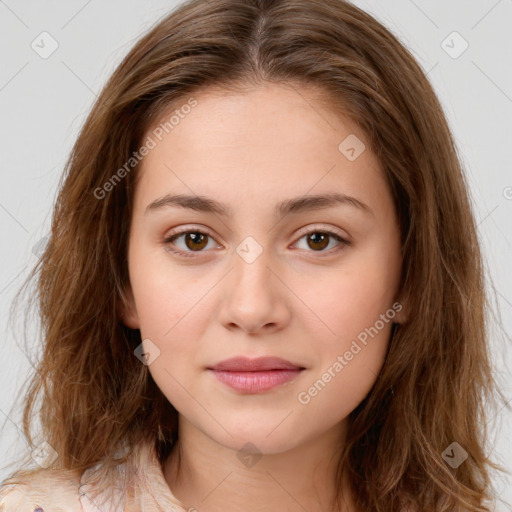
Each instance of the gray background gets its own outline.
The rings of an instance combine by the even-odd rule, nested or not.
[[[0,449],[0,465],[6,464],[26,446],[21,434],[19,410],[12,410],[14,396],[32,369],[20,345],[21,331],[11,329],[7,322],[11,300],[36,259],[33,248],[48,233],[50,216],[60,174],[79,129],[106,79],[139,37],[179,2],[166,0],[107,0],[38,1],[0,0],[0,36],[1,40],[0,101],[1,186],[0,191],[1,260],[0,273],[0,318],[2,357],[0,382]],[[496,316],[501,317],[505,333],[501,333],[496,325],[492,328],[493,355],[507,400],[512,400],[510,334],[512,330],[512,274],[510,267],[512,252],[512,174],[510,166],[512,103],[512,0],[430,0],[356,0],[355,4],[376,16],[411,50],[426,71],[441,100],[464,162],[476,212],[479,234],[485,253],[489,275],[496,287]],[[512,467],[512,413],[504,407],[490,423],[495,439],[492,457],[510,471]],[[512,501],[512,481],[495,477],[497,498]],[[50,56],[38,54],[51,49],[51,43],[59,46]],[[44,30],[52,36],[39,36]],[[0,471],[0,481],[7,475]]]

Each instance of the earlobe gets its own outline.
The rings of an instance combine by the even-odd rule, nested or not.
[[[125,291],[124,297],[121,298],[121,319],[126,326],[132,329],[140,329],[140,325],[138,316],[135,304],[133,293],[129,285]]]
[[[393,304],[393,308],[395,311],[395,317],[394,321],[399,324],[403,324],[407,322],[409,318],[409,310],[408,306],[407,301],[398,300]]]

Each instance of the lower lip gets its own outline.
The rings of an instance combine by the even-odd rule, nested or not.
[[[277,370],[255,371],[243,371],[239,372],[233,371],[227,371],[211,370],[216,377],[222,382],[234,389],[241,392],[250,393],[256,393],[266,391],[277,387],[291,381],[301,373],[302,369],[295,370]]]

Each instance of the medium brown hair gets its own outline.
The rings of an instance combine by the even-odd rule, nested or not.
[[[154,442],[161,462],[167,457],[177,438],[177,413],[133,352],[141,342],[140,331],[127,328],[120,320],[129,284],[127,249],[137,165],[101,198],[96,194],[140,147],[149,128],[164,114],[206,88],[236,91],[266,83],[285,83],[296,87],[307,86],[323,92],[327,107],[350,116],[365,134],[389,181],[400,224],[403,261],[400,295],[408,310],[409,321],[396,326],[384,365],[372,390],[351,415],[345,451],[338,467],[346,467],[358,506],[367,511],[388,512],[406,509],[436,511],[462,510],[489,511],[485,501],[490,499],[490,467],[499,468],[486,456],[487,420],[484,404],[493,404],[497,393],[489,356],[483,262],[462,165],[441,106],[424,73],[408,50],[379,21],[348,2],[340,0],[191,0],[178,7],[140,39],[111,76],[89,114],[69,158],[53,214],[50,240],[30,278],[37,276],[37,294],[44,348],[25,400],[22,426],[31,445],[36,399],[40,394],[41,439],[47,442],[59,453],[53,467],[81,472],[101,462],[109,469],[129,459],[130,450],[143,440]],[[441,454],[454,441],[470,454],[456,470],[447,464]],[[114,458],[121,446],[129,447],[126,457]]]

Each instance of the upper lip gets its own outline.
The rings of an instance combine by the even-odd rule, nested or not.
[[[257,358],[239,357],[233,357],[209,367],[208,369],[214,370],[233,371],[254,371],[277,370],[291,370],[304,369],[304,367],[294,364],[284,359],[276,357],[261,357]]]

